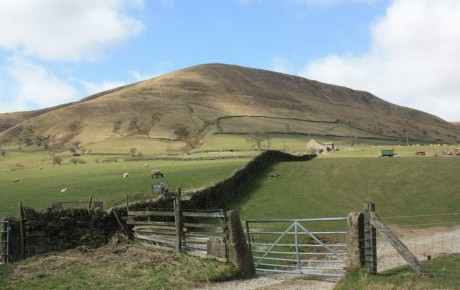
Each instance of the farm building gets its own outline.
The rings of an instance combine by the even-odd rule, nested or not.
[[[323,143],[325,144],[320,143],[313,139],[307,143],[307,150],[310,151],[321,153],[326,152],[330,152],[336,150],[336,148],[334,144],[332,143]]]

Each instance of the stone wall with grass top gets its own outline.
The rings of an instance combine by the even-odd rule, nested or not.
[[[39,212],[30,208],[22,207],[22,217],[17,219],[10,218],[11,229],[10,252],[10,260],[13,261],[52,251],[74,248],[78,246],[96,247],[107,243],[109,239],[116,231],[116,222],[113,216],[106,213],[99,209],[72,208],[70,209],[53,209],[49,208]],[[21,218],[22,222],[23,241],[21,241]]]
[[[219,181],[213,185],[191,192],[182,192],[183,198],[182,206],[184,210],[191,209],[195,210],[218,209],[229,209],[228,205],[239,196],[245,193],[247,187],[254,181],[265,173],[273,165],[278,162],[303,161],[307,161],[316,157],[316,154],[298,156],[279,151],[272,150],[268,150],[255,157],[242,168],[234,172],[231,176]],[[162,196],[148,200],[129,202],[129,210],[138,210],[150,208],[169,210],[173,209],[171,200]],[[115,207],[122,216],[126,215],[126,208],[124,204],[123,206]]]

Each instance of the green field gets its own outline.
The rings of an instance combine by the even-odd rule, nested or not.
[[[360,211],[366,199],[377,202],[377,212],[382,215],[417,214],[424,212],[456,212],[459,188],[457,171],[460,166],[460,157],[433,157],[434,153],[453,146],[409,146],[389,145],[379,146],[362,144],[355,147],[347,147],[348,139],[336,140],[341,151],[325,154],[309,162],[285,162],[273,165],[266,173],[279,173],[279,177],[275,180],[263,177],[247,188],[243,196],[227,208],[239,208],[242,218],[297,218],[345,215],[352,211]],[[0,157],[0,184],[2,200],[0,207],[0,216],[17,215],[19,200],[29,207],[44,208],[57,201],[87,201],[91,195],[94,201],[103,201],[106,208],[123,202],[126,193],[131,200],[149,198],[152,183],[165,179],[173,189],[181,186],[184,192],[210,185],[228,176],[245,164],[250,159],[218,159],[222,157],[245,155],[252,156],[258,152],[248,151],[252,146],[243,135],[215,135],[195,153],[180,155],[185,161],[124,161],[128,156],[84,155],[77,158],[87,163],[72,165],[70,152],[58,154],[64,159],[62,165],[52,165],[52,153],[41,151],[29,152],[25,150],[8,152],[7,156]],[[271,148],[283,150],[284,148],[299,152],[312,137],[303,135],[289,135],[277,134],[270,138]],[[123,152],[129,147],[125,141],[116,146],[94,147],[101,151]],[[392,158],[377,158],[381,149],[394,148],[399,156]],[[149,173],[151,169],[161,169],[165,174],[165,178],[152,180]],[[415,151],[426,151],[429,156],[415,156]],[[142,143],[135,143],[135,148],[143,148]],[[122,177],[125,172],[130,173],[128,178]],[[205,160],[189,161],[193,158],[200,158]]]
[[[18,204],[21,200],[25,206],[38,209],[50,207],[53,202],[64,201],[88,201],[91,195],[94,201],[103,201],[105,209],[123,203],[125,194],[129,196],[130,200],[152,198],[151,185],[162,180],[167,181],[170,188],[174,189],[179,187],[186,191],[208,186],[221,179],[225,178],[244,165],[249,160],[243,159],[191,161],[173,161],[97,162],[94,156],[82,157],[88,163],[74,165],[67,162],[60,165],[54,165],[50,162],[51,156],[32,153],[12,154],[0,159],[0,183],[2,202],[0,206],[0,216],[18,215]],[[165,174],[164,178],[152,179],[149,172],[153,169],[160,169]],[[129,173],[128,178],[123,178],[123,173]],[[150,167],[144,167],[147,163]],[[19,179],[18,183],[13,181]],[[67,188],[65,192],[60,191]]]
[[[285,162],[274,165],[269,172],[279,173],[279,178],[261,178],[248,189],[248,194],[233,203],[239,209],[243,219],[266,218],[299,218],[344,216],[353,211],[362,211],[365,199],[376,202],[378,214],[382,216],[409,215],[432,213],[457,212],[460,199],[460,185],[458,181],[457,174],[460,164],[460,158],[439,157],[420,158],[328,158],[321,157],[305,162]]]
[[[417,274],[408,266],[397,268],[383,272],[375,276],[369,275],[363,271],[357,271],[349,273],[334,289],[339,290],[343,290],[354,289],[358,290],[377,289],[458,289],[459,285],[459,279],[458,274],[460,270],[460,254],[454,254],[439,257],[435,259],[423,262],[423,265],[433,273],[435,274],[435,278],[424,277]]]
[[[455,146],[400,146],[396,144],[375,145],[374,140],[362,141],[357,146],[354,139],[314,138],[322,142],[331,140],[339,145],[340,151],[326,154],[310,161],[300,162],[282,162],[261,173],[261,177],[242,192],[241,196],[226,208],[237,208],[243,220],[253,219],[329,217],[345,216],[351,211],[362,211],[365,199],[376,202],[379,216],[418,215],[422,214],[459,213],[460,185],[458,178],[460,157],[433,156],[435,152],[456,148]],[[0,216],[18,215],[18,204],[21,200],[24,205],[38,209],[48,207],[55,201],[88,201],[90,194],[94,201],[103,201],[105,208],[123,203],[125,194],[132,200],[151,198],[151,184],[165,179],[171,188],[181,187],[184,192],[207,186],[227,177],[247,163],[249,159],[218,159],[222,157],[257,154],[243,135],[216,135],[204,146],[187,155],[180,152],[178,144],[165,142],[163,150],[149,148],[149,143],[124,143],[117,147],[109,144],[92,144],[91,151],[109,155],[85,155],[77,158],[87,163],[74,165],[68,152],[58,153],[63,159],[62,165],[53,165],[51,152],[37,151],[24,149],[20,151],[9,150],[7,156],[0,156]],[[31,289],[44,285],[51,288],[59,284],[69,288],[89,279],[94,282],[86,284],[89,289],[136,286],[142,288],[156,281],[165,289],[176,289],[178,280],[167,279],[176,271],[165,267],[162,272],[158,267],[151,271],[142,262],[131,265],[129,271],[121,273],[116,269],[97,264],[68,261],[65,281],[76,281],[77,284],[64,282],[53,274],[61,267],[52,263],[51,272],[37,270],[37,275],[21,274],[20,269],[36,269],[36,265],[41,263],[41,257],[36,257],[11,267],[3,267],[0,276],[18,272],[15,279],[23,279],[17,284],[7,284],[13,288],[18,285]],[[361,272],[351,273],[338,288],[348,289],[349,285],[357,285],[358,289],[367,289],[393,283],[389,290],[418,284],[418,278],[408,270],[403,269],[374,278],[364,277]],[[196,276],[187,286],[197,286],[206,282],[211,267],[221,267],[214,264],[186,261],[186,257],[174,256],[169,262],[179,264],[185,263],[183,271]],[[304,135],[286,136],[282,134],[270,137],[270,148],[290,152],[306,152],[305,144],[313,137]],[[126,153],[133,147],[146,154],[173,154],[183,157],[183,161],[125,161],[131,156],[116,156],[109,153]],[[443,269],[444,265],[458,265],[458,254],[431,261],[433,270]],[[398,153],[397,158],[378,158],[381,149],[393,149]],[[153,169],[161,169],[165,174],[164,178],[152,179],[149,171]],[[421,286],[413,289],[430,289],[436,282],[421,280]],[[458,279],[453,277],[439,287],[453,288]],[[445,217],[442,222],[458,225],[458,217]],[[95,279],[89,274],[96,267],[102,277]],[[187,268],[199,266],[206,270],[196,273]],[[416,151],[427,151],[429,156],[415,156]],[[264,177],[268,173],[280,174],[276,179]],[[226,270],[223,278],[232,276],[231,270]],[[125,172],[129,173],[128,178],[122,178]],[[205,160],[192,161],[193,157]]]

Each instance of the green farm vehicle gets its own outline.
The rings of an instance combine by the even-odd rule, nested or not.
[[[394,157],[392,156],[396,155],[398,154],[394,152],[394,149],[384,149],[386,150],[381,150],[381,157]]]

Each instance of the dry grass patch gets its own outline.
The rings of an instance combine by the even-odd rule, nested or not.
[[[61,252],[55,252],[31,258],[21,262],[1,266],[0,284],[7,289],[108,289],[187,289],[207,284],[213,281],[219,281],[233,278],[235,274],[234,266],[229,263],[222,263],[215,260],[205,260],[181,254],[167,252],[141,245],[120,243],[115,239],[107,245],[97,248],[88,248],[82,247]]]

